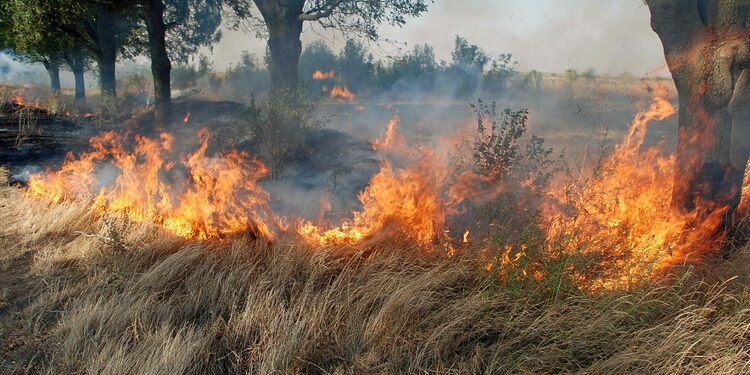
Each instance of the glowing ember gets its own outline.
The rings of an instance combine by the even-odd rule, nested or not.
[[[319,80],[332,79],[336,76],[335,75],[334,71],[332,70],[327,73],[322,72],[318,70],[314,72],[312,78],[315,80]]]
[[[330,97],[338,100],[352,102],[356,101],[356,96],[345,86],[342,87],[338,86],[334,86],[330,92]]]
[[[31,175],[28,194],[46,197],[56,202],[68,199],[94,197],[93,207],[99,212],[110,212],[122,214],[137,222],[152,221],[160,224],[177,235],[198,238],[220,237],[232,233],[254,231],[259,235],[269,237],[270,233],[266,223],[268,195],[256,182],[268,173],[267,168],[260,162],[238,152],[232,152],[212,158],[206,155],[209,135],[205,129],[198,133],[201,143],[199,149],[184,158],[171,161],[173,137],[165,132],[157,140],[135,135],[133,151],[128,151],[123,136],[109,132],[93,138],[91,144],[93,150],[76,158],[70,154],[60,171]]]
[[[190,121],[191,115],[190,111],[189,113],[188,111],[187,113],[183,119],[183,123],[186,124]]]
[[[462,243],[468,243],[469,241],[469,237],[470,233],[469,230],[466,230],[463,235]]]

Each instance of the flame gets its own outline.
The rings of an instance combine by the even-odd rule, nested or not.
[[[93,208],[100,213],[109,212],[123,214],[135,222],[154,221],[175,234],[186,237],[202,239],[249,231],[271,238],[266,222],[268,194],[256,183],[269,172],[263,163],[239,152],[230,152],[220,156],[208,157],[206,153],[210,136],[206,129],[198,132],[200,146],[194,153],[177,160],[171,160],[173,136],[164,132],[157,140],[135,135],[133,151],[126,148],[127,138],[111,131],[91,139],[92,150],[76,158],[70,153],[60,171],[32,175],[29,182],[28,194],[46,197],[55,202],[79,198],[93,197]],[[107,175],[116,175],[111,181],[107,181]]]
[[[663,156],[657,148],[640,150],[645,138],[647,126],[650,122],[664,119],[676,113],[674,108],[665,97],[656,97],[648,110],[638,114],[623,142],[604,163],[597,176],[593,176],[571,194],[570,186],[559,186],[548,194],[553,197],[546,208],[547,239],[550,247],[559,246],[558,253],[569,255],[581,254],[596,260],[587,274],[581,276],[581,281],[595,288],[620,288],[629,286],[659,274],[673,265],[698,261],[708,252],[716,249],[720,239],[718,234],[724,209],[719,209],[704,217],[700,212],[686,213],[670,208],[676,162],[675,156]]]
[[[320,220],[311,222],[292,217],[278,218],[269,208],[270,197],[258,183],[269,173],[265,165],[240,151],[214,156],[207,155],[209,133],[204,129],[198,133],[200,146],[191,154],[178,156],[173,147],[174,137],[166,132],[154,139],[136,135],[132,137],[110,132],[91,138],[92,150],[77,157],[69,154],[60,171],[32,175],[28,187],[29,194],[58,202],[71,199],[90,198],[96,211],[121,213],[135,221],[154,221],[175,234],[191,238],[220,238],[234,233],[251,231],[270,240],[286,229],[312,246],[354,245],[385,238],[406,238],[425,248],[436,248],[439,243],[449,256],[464,248],[476,247],[487,262],[485,267],[503,277],[544,277],[543,270],[526,265],[529,254],[539,252],[548,259],[575,259],[586,267],[568,269],[582,285],[594,289],[625,288],[656,276],[674,265],[697,261],[716,248],[722,238],[719,230],[725,210],[681,212],[670,207],[676,164],[676,157],[663,154],[659,148],[642,149],[649,123],[673,116],[676,111],[662,91],[657,90],[657,95],[649,109],[637,114],[623,141],[588,178],[574,182],[560,180],[542,195],[541,229],[545,240],[538,251],[527,244],[494,244],[482,226],[453,222],[454,218],[463,214],[462,202],[488,204],[508,189],[531,189],[526,181],[516,181],[518,186],[511,186],[507,181],[480,175],[469,169],[455,168],[442,148],[412,145],[398,132],[399,116],[391,118],[382,135],[371,144],[380,159],[380,170],[358,196],[362,207],[343,222],[326,223],[324,213],[331,208],[328,195],[322,198]],[[462,236],[453,240],[448,236],[457,228],[466,228]],[[518,272],[508,272],[509,267],[524,267]],[[452,137],[445,142],[455,146],[456,137]]]
[[[377,150],[381,150],[398,147],[400,148],[406,145],[406,140],[398,133],[397,128],[400,122],[400,118],[397,114],[388,121],[385,132],[377,139],[372,143],[372,148],[377,151]]]
[[[341,87],[336,85],[331,89],[330,93],[330,97],[338,100],[352,102],[356,101],[356,96],[345,86]]]
[[[421,244],[426,245],[442,236],[448,208],[442,191],[446,177],[447,169],[438,167],[446,164],[438,157],[433,149],[423,147],[410,150],[405,141],[395,130],[401,118],[395,116],[389,121],[385,135],[373,143],[373,149],[382,152],[387,151],[410,159],[403,168],[395,168],[393,163],[385,159],[380,162],[380,170],[371,180],[368,186],[359,196],[363,209],[353,213],[353,219],[331,229],[322,229],[323,226],[307,222],[301,224],[297,232],[309,243],[316,245],[327,245],[356,244],[364,240],[380,236],[394,236],[412,239]],[[395,143],[394,139],[399,139],[404,141]]]
[[[315,80],[319,80],[332,79],[336,76],[333,70],[329,71],[330,72],[324,73],[319,70],[318,70],[313,73],[312,78]]]
[[[183,123],[186,124],[190,121],[191,116],[191,112],[187,112],[184,118],[183,119]]]

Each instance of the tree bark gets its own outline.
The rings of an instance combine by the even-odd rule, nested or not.
[[[738,84],[743,72],[750,62],[750,31],[748,27],[750,4],[749,0],[647,0],[651,15],[651,26],[662,42],[667,63],[677,88],[679,101],[678,140],[676,153],[677,165],[671,202],[675,208],[690,211],[698,209],[708,211],[721,207],[728,207],[730,212],[738,205],[741,192],[741,181],[748,155],[746,150],[750,139],[739,136],[750,124],[742,124],[736,103],[741,103],[747,94],[743,86]]]
[[[60,72],[59,63],[52,61],[46,61],[42,64],[44,65],[50,79],[51,88],[52,94],[57,94],[61,92]]]
[[[291,91],[295,91],[297,87],[299,76],[298,70],[299,60],[302,51],[301,36],[303,22],[301,18],[305,0],[294,0],[281,2],[276,0],[254,0],[263,17],[269,33],[268,46],[270,55],[269,66],[268,66],[271,78],[271,90],[272,96],[279,96]]]
[[[75,91],[75,100],[76,104],[81,105],[85,104],[85,74],[86,58],[81,50],[79,51],[67,51],[64,55],[65,62],[73,74],[74,75]]]
[[[154,86],[155,106],[155,125],[157,129],[162,129],[169,123],[172,111],[170,78],[171,70],[171,62],[167,52],[166,39],[166,26],[163,17],[165,6],[162,0],[147,0],[145,3],[145,18],[149,40],[149,48],[151,60],[151,66]]]
[[[75,102],[80,105],[85,103],[86,99],[85,88],[85,58],[81,57],[73,57],[73,64],[71,67],[72,72],[74,76],[75,86]]]
[[[97,61],[99,73],[101,93],[103,97],[116,97],[116,67],[117,43],[115,31],[115,24],[114,15],[109,11],[105,9],[100,9],[97,13],[98,20],[96,25],[97,31],[98,46]]]

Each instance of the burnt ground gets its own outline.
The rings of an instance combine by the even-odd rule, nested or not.
[[[14,178],[23,180],[23,174],[28,171],[34,172],[46,167],[55,167],[60,165],[68,152],[80,152],[88,146],[88,138],[97,132],[86,119],[75,120],[69,117],[52,114],[43,109],[21,105],[11,101],[0,104],[0,164],[9,167]]]

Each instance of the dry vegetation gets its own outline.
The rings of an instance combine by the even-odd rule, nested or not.
[[[565,373],[734,374],[750,372],[750,297],[739,279],[721,282],[722,278],[747,264],[743,251],[730,263],[716,265],[728,271],[700,278],[684,269],[660,284],[629,291],[590,295],[571,288],[557,289],[542,281],[520,285],[503,284],[471,255],[445,259],[398,242],[377,244],[364,251],[348,248],[314,250],[291,246],[263,244],[244,237],[212,243],[186,241],[163,233],[155,227],[93,216],[84,204],[50,205],[24,196],[20,188],[0,187],[0,270],[0,354],[0,373],[173,374],[270,373],[329,373],[352,374],[411,373]]]

